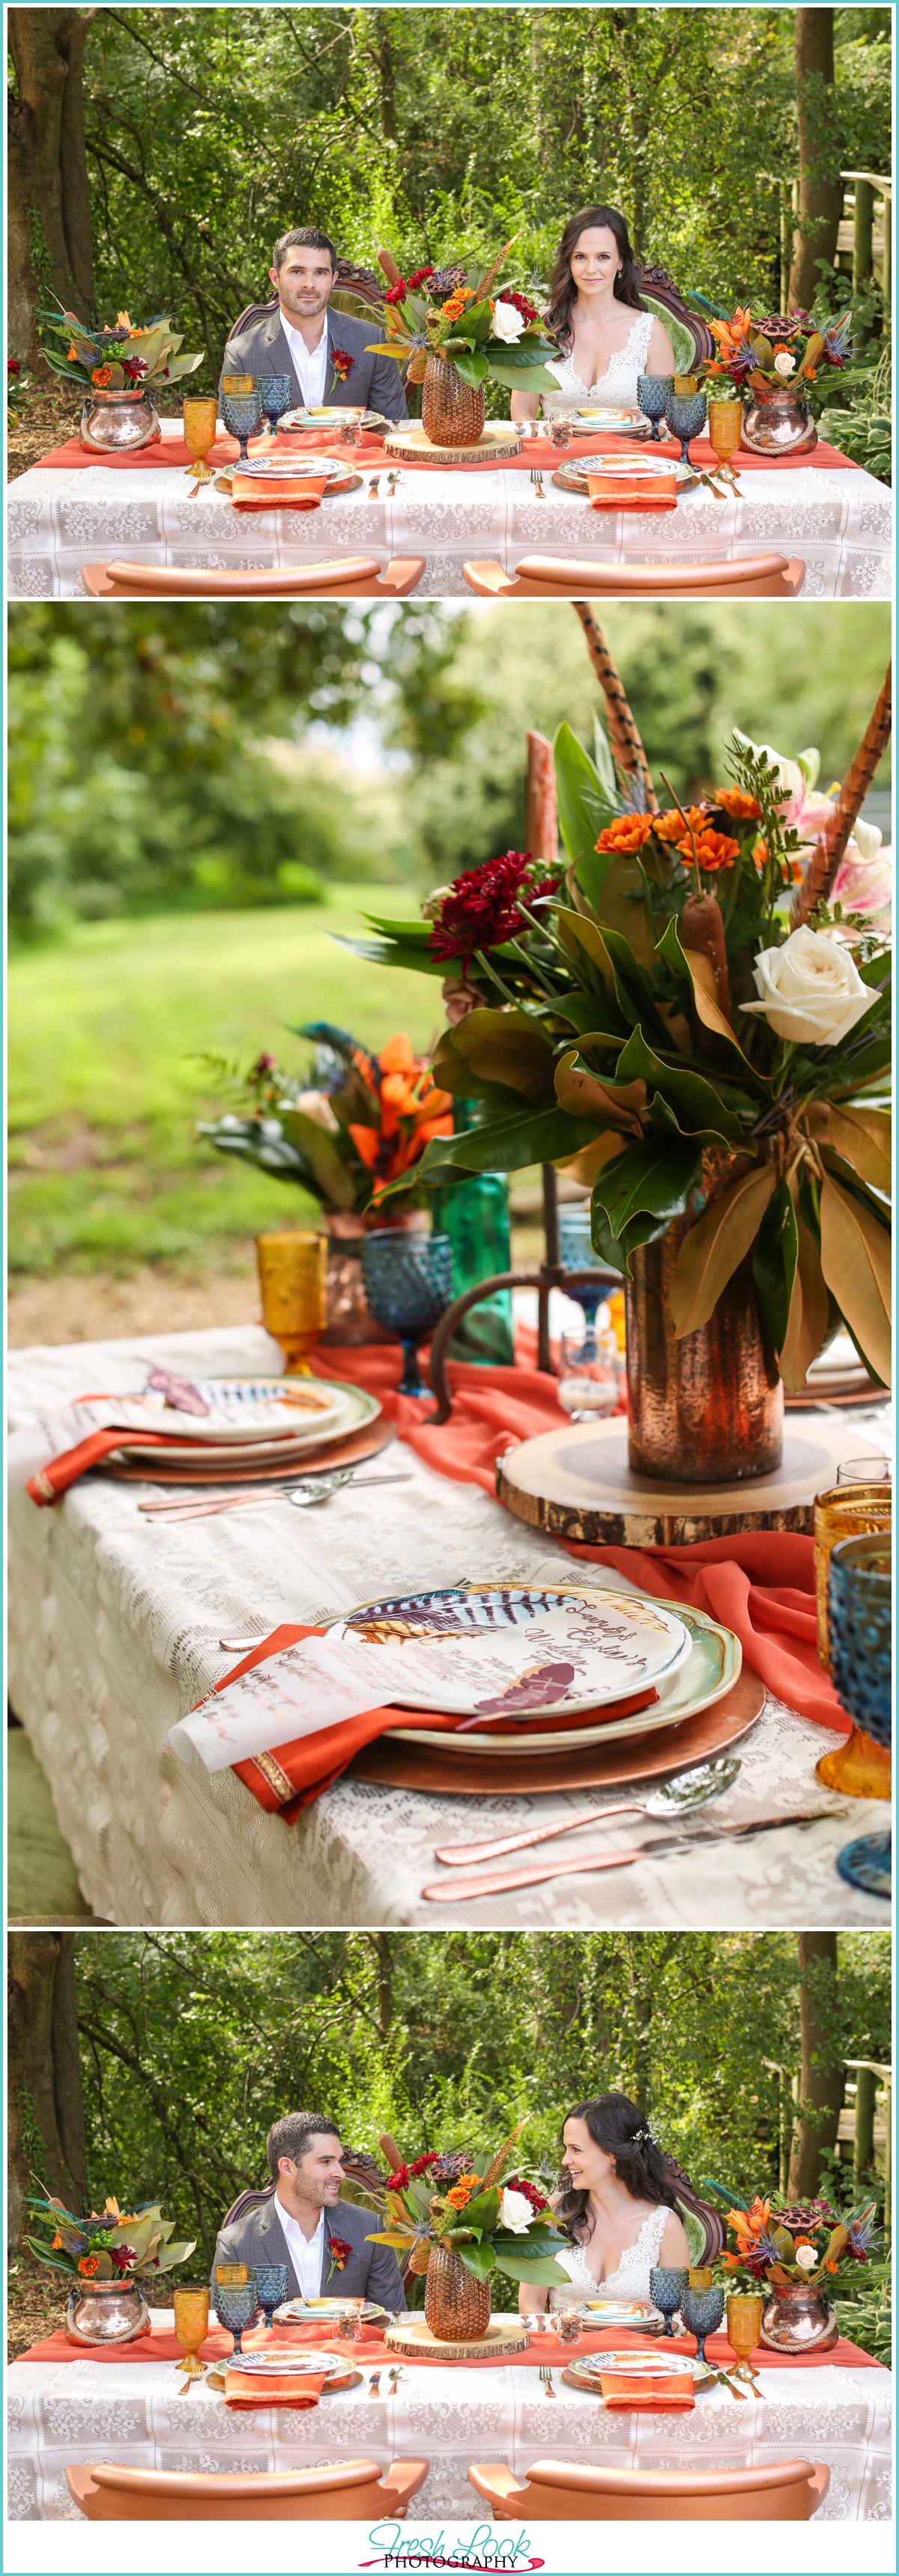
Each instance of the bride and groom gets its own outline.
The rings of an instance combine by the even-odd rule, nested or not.
[[[548,2302],[554,2311],[599,2292],[616,2299],[650,2300],[650,2271],[654,2265],[686,2266],[692,2261],[688,2241],[676,2204],[676,2184],[690,2191],[678,2167],[660,2151],[639,2108],[621,2093],[614,2092],[576,2104],[564,2121],[561,2190],[553,2198],[554,2216],[569,2241],[554,2254],[568,2275],[570,2287],[550,2289]],[[340,2137],[332,2123],[315,2114],[289,2114],[274,2124],[266,2143],[272,2189],[219,2231],[214,2264],[284,2265],[288,2278],[287,2297],[317,2297],[327,2290],[373,2298],[395,2313],[405,2308],[406,2297],[394,2252],[371,2240],[371,2211],[340,2198],[344,2175]],[[547,2293],[523,2284],[519,2302],[523,2315],[542,2312]]]
[[[639,374],[673,375],[677,360],[663,323],[643,306],[627,225],[617,209],[599,205],[583,209],[566,223],[554,265],[545,319],[560,353],[549,365],[559,384],[558,394],[513,392],[510,409],[514,421],[550,417],[588,403],[636,407]],[[337,255],[328,235],[312,228],[285,235],[276,243],[271,278],[277,290],[277,305],[233,336],[226,350],[222,373],[290,374],[295,405],[369,406],[394,419],[406,417],[405,393],[396,363],[368,345],[378,338],[373,326],[328,309],[337,271]]]

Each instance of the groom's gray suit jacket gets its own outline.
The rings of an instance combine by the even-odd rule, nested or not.
[[[373,2211],[339,2199],[334,2208],[324,2212],[324,2247],[319,2293],[368,2297],[391,2310],[405,2309],[407,2303],[395,2254],[389,2247],[366,2243],[366,2238],[384,2224]],[[294,2299],[303,2295],[290,2258],[288,2244],[278,2219],[274,2197],[221,2230],[217,2238],[212,2277],[212,2304],[215,2305],[215,2267],[220,2264],[245,2264],[251,2268],[285,2264],[288,2272],[287,2298]],[[336,2269],[328,2282],[331,2265],[330,2237],[338,2237],[351,2247],[342,2270]]]
[[[393,358],[369,353],[369,345],[382,339],[374,313],[369,323],[327,308],[328,357],[324,394],[325,402],[342,407],[365,406],[393,419],[407,417],[407,406],[399,369]],[[304,397],[281,322],[280,307],[248,325],[228,342],[221,374],[289,375],[292,383],[294,408],[302,405]],[[336,347],[351,357],[353,362],[344,380],[333,383],[333,352]],[[221,408],[222,388],[220,380],[219,403]]]

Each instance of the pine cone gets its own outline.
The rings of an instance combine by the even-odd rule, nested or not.
[[[427,2272],[431,2249],[430,2241],[423,2239],[418,2242],[408,2260],[407,2269],[411,2275],[419,2276]]]

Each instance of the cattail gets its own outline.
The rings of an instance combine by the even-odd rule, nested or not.
[[[529,730],[526,735],[527,749],[527,780],[525,814],[525,847],[534,859],[550,866],[558,864],[558,832],[556,786],[552,747],[549,741],[539,733]]]
[[[803,881],[794,894],[790,917],[791,930],[800,927],[808,921],[818,902],[828,900],[851,833],[889,737],[891,729],[891,664],[860,746],[851,764],[822,841],[814,850]]]
[[[390,286],[394,287],[400,282],[402,273],[392,255],[389,251],[383,249],[378,251],[377,256],[378,263],[388,280]]]
[[[588,602],[575,600],[572,604],[583,628],[591,660],[607,701],[610,745],[619,767],[626,775],[639,775],[643,786],[645,807],[648,812],[658,812],[659,808],[641,739],[618,672],[597,619]]]

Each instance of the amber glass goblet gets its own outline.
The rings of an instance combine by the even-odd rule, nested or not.
[[[310,1355],[327,1324],[327,1236],[316,1232],[286,1229],[262,1234],[257,1239],[257,1259],[265,1327],[285,1352],[286,1374],[310,1375]]]
[[[866,1482],[856,1479],[851,1484],[835,1485],[816,1494],[814,1505],[814,1559],[817,1611],[817,1638],[818,1654],[823,1670],[829,1674],[831,1668],[828,1620],[828,1594],[829,1562],[833,1547],[844,1538],[891,1530],[892,1486],[888,1480]]]
[[[732,457],[740,447],[743,418],[743,407],[740,398],[723,400],[708,399],[707,430],[710,442],[720,465],[727,469]]]
[[[206,480],[211,470],[206,465],[207,456],[215,441],[217,421],[217,398],[213,396],[183,398],[182,413],[184,438],[194,462],[184,470],[197,479]]]
[[[184,2351],[184,2362],[177,2366],[186,2372],[188,2379],[203,2376],[205,2367],[198,2359],[199,2347],[208,2332],[210,2293],[207,2283],[176,2286],[173,2293],[174,2307],[174,2332]]]
[[[733,2293],[726,2298],[726,2325],[727,2339],[736,2357],[737,2375],[755,2376],[751,2369],[749,2355],[759,2346],[764,2302],[763,2294]]]

